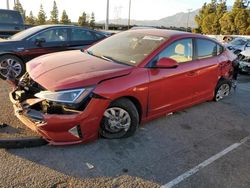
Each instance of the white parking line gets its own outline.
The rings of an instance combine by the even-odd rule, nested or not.
[[[248,141],[250,139],[250,135],[244,138],[245,139],[240,140],[240,142],[234,144],[228,147],[222,151],[211,157],[193,168],[179,176],[166,184],[160,187],[163,188],[171,188],[176,185],[198,172],[200,170],[212,163],[218,159],[222,157],[231,151],[237,148]]]

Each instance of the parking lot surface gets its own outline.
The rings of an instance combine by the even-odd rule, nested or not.
[[[208,159],[219,153],[250,135],[250,76],[241,75],[237,89],[228,97],[218,103],[212,102],[207,102],[150,122],[142,126],[133,137],[119,140],[111,140],[101,139],[88,144],[63,147],[44,146],[35,148],[23,149],[0,150],[0,187],[158,187],[166,185]],[[244,143],[240,144],[232,150],[203,168],[198,168],[197,172],[183,179],[174,186],[182,188],[191,187],[235,187],[239,188],[250,187],[250,140],[246,139]],[[0,138],[9,135],[34,135],[27,129],[13,116],[11,105],[7,98],[9,90],[4,82],[0,80],[0,120],[12,126],[0,130]]]

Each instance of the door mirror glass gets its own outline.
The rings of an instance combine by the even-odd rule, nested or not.
[[[156,64],[156,67],[159,68],[177,68],[178,66],[178,64],[176,60],[169,58],[163,57],[165,58],[161,58]]]
[[[35,44],[38,46],[42,46],[42,44],[46,42],[46,39],[44,38],[38,38],[35,40]]]

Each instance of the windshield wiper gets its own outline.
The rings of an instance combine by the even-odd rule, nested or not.
[[[120,64],[131,66],[132,66],[132,65],[119,61],[109,56],[102,55],[101,58],[106,60],[109,61],[114,62]]]

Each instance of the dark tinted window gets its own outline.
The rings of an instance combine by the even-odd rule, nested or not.
[[[200,59],[216,56],[217,54],[217,44],[214,42],[204,39],[198,39],[196,40],[197,48],[197,55],[198,59]]]
[[[97,40],[105,38],[105,36],[101,34],[97,33],[94,34]]]
[[[224,50],[223,46],[217,44],[217,55],[220,55]]]
[[[33,39],[30,40],[35,41],[36,39],[43,38],[47,41],[45,42],[56,42],[67,41],[68,36],[67,31],[67,29],[65,28],[56,28],[54,29],[50,29],[42,32],[38,34],[31,38]]]
[[[193,54],[193,50],[192,39],[182,39],[184,40],[179,40],[175,42],[170,45],[158,55],[158,60],[164,57],[168,57],[173,59],[177,61],[179,63],[187,62],[192,60]]]
[[[72,35],[71,39],[72,41],[76,41],[91,40],[95,40],[95,37],[91,31],[90,33],[90,31],[79,28],[75,28],[77,29],[72,29]]]
[[[22,24],[23,22],[21,15],[17,12],[13,11],[5,11],[7,10],[1,11],[0,9],[0,23],[5,23],[18,24]]]

